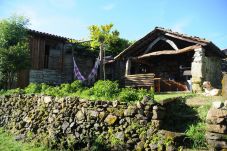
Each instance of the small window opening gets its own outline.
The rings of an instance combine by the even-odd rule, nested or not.
[[[45,50],[44,63],[44,68],[46,68],[47,70],[49,62],[50,46],[49,45],[45,45]]]

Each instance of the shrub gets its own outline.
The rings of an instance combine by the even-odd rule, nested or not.
[[[20,94],[24,93],[24,90],[19,88],[15,88],[17,89],[11,89],[6,91],[2,91],[5,93],[2,95],[7,95],[16,94]]]
[[[205,134],[206,130],[205,129],[206,126],[205,123],[203,123],[199,122],[201,123],[192,124],[186,132],[186,136],[191,139],[192,143],[192,147],[195,148],[197,148],[206,147],[206,143]]]
[[[81,81],[77,80],[76,80],[72,83],[71,84],[71,92],[75,92],[83,89],[83,86]]]
[[[149,96],[150,98],[154,98],[154,93],[153,89],[151,89],[148,91],[145,89],[139,89],[138,91],[137,89],[138,99],[138,100],[142,100],[144,96]]]
[[[132,88],[123,88],[118,97],[119,99],[119,100],[128,102],[133,101],[137,101],[139,98],[138,93],[136,93],[136,90]]]
[[[32,83],[28,85],[24,90],[26,94],[30,94],[39,93],[41,92],[41,85],[39,84]]]
[[[98,97],[113,98],[119,93],[119,86],[117,82],[116,81],[112,82],[114,81],[105,80],[107,81],[100,80],[99,81],[95,83],[93,88],[92,89],[94,93],[95,96]]]

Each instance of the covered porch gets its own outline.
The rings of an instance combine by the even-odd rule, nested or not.
[[[142,81],[138,79],[140,78],[142,73],[145,79],[146,77],[153,82],[149,82],[143,85],[147,87],[150,86],[154,87],[154,88],[156,92],[177,91],[191,91],[191,79],[192,77],[191,72],[191,68],[193,60],[194,52],[195,49],[201,47],[198,45],[194,45],[192,46],[186,47],[182,49],[176,50],[164,50],[153,52],[138,56],[139,57],[131,57],[127,59],[125,73],[125,78],[128,82],[128,77],[135,76],[133,77],[138,77],[137,83],[142,82]],[[152,74],[155,76],[148,76]],[[150,83],[154,83],[151,86]]]

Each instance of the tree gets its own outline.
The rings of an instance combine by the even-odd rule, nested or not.
[[[0,79],[2,86],[3,84],[5,88],[12,88],[12,86],[17,77],[17,73],[22,70],[28,68],[29,64],[29,54],[28,43],[27,26],[29,21],[25,18],[21,16],[12,16],[12,17],[8,19],[4,19],[0,21],[0,76],[1,74]]]
[[[119,37],[120,35],[119,31],[115,30],[113,30],[113,23],[99,26],[95,25],[89,26],[90,33],[90,37],[92,41],[91,43],[91,47],[96,50],[98,50],[101,44],[105,45],[104,46],[105,52],[106,50],[106,55],[112,55],[112,56],[116,55],[120,52],[126,48],[130,45],[129,41],[125,39]]]

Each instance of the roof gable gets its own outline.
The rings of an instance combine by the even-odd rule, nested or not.
[[[155,29],[140,39],[130,46],[124,50],[114,58],[116,59],[121,58],[133,54],[138,54],[142,52],[146,52],[149,46],[160,37],[166,37],[169,39],[180,41],[186,44],[179,47],[181,48],[178,49],[184,49],[182,48],[190,46],[195,45],[200,45],[204,47],[209,47],[209,49],[211,49],[215,50],[218,55],[223,56],[223,54],[218,47],[214,45],[211,41],[194,36],[190,36],[185,34],[183,34],[176,32],[171,31],[173,30],[165,29],[160,27],[156,27]],[[172,49],[174,48],[176,50],[173,46]],[[155,50],[158,51],[160,50]]]

